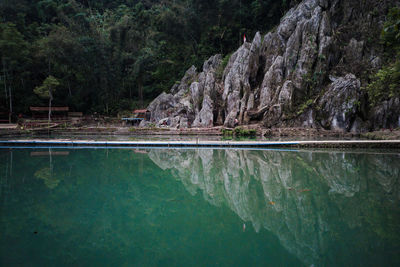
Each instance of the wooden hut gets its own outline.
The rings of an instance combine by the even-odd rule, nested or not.
[[[150,120],[151,114],[151,113],[149,110],[145,109],[137,109],[139,110],[134,110],[132,113],[132,117],[128,117],[122,118],[123,122],[124,120],[126,124],[130,124],[134,126],[137,125],[139,125],[141,121],[146,120]]]
[[[141,118],[145,120],[150,120],[151,112],[149,110],[145,109],[138,109],[133,111],[133,116],[136,118]]]
[[[31,106],[30,109],[32,116],[33,119],[45,119],[48,117],[49,107],[35,107]],[[68,115],[69,107],[51,107],[51,118],[54,119],[64,119],[68,118]]]

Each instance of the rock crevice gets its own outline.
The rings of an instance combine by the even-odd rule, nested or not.
[[[156,123],[166,118],[171,122],[171,126],[183,126],[179,122],[185,119],[188,125],[195,127],[209,127],[219,124],[232,128],[237,124],[259,123],[266,127],[322,127],[326,129],[349,131],[362,131],[382,127],[400,127],[398,115],[399,106],[397,97],[389,100],[373,109],[368,109],[365,92],[361,89],[367,80],[362,74],[366,71],[376,70],[381,64],[379,51],[368,42],[367,27],[381,27],[385,12],[372,17],[370,8],[375,7],[384,10],[389,3],[377,3],[372,0],[368,0],[362,5],[356,1],[320,0],[305,0],[287,12],[276,29],[262,37],[260,33],[256,33],[252,41],[244,43],[230,58],[220,79],[216,73],[221,63],[221,56],[217,55],[210,58],[205,62],[201,73],[197,73],[196,68],[191,66],[179,84],[174,85],[170,94],[163,93],[151,103],[148,109],[152,112],[152,120]],[[358,13],[348,11],[359,9]]]

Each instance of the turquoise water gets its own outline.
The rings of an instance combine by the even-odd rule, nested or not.
[[[0,154],[0,266],[7,266],[395,266],[400,264],[400,151],[293,151],[182,149],[12,149],[1,148]]]

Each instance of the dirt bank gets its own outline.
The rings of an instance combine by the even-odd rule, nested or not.
[[[11,128],[0,128],[0,137],[5,138],[10,138],[15,136],[55,135],[110,135],[133,136],[139,135],[184,136],[222,136],[224,132],[234,132],[234,129],[226,128],[221,126],[205,128],[184,128],[180,129],[172,128],[155,128],[157,127],[145,128],[122,126],[119,124],[106,124],[104,125],[93,125],[77,127],[72,126],[68,126],[52,128],[30,129],[25,129],[21,127]],[[241,129],[248,130],[254,130],[258,137],[272,138],[281,137],[305,137],[310,139],[317,138],[335,138],[340,139],[357,138],[375,140],[400,140],[400,129],[392,130],[387,130],[365,133],[353,133],[338,131],[331,131],[320,128],[263,128],[258,125],[251,125],[249,126],[240,126]]]
[[[35,140],[14,140],[0,141],[0,147],[29,147],[36,146],[40,148],[49,147],[101,147],[105,148],[120,147],[131,147],[135,148],[144,147],[182,148],[236,148],[255,149],[262,148],[266,149],[273,148],[336,148],[342,149],[351,148],[357,148],[368,149],[372,148],[377,149],[400,149],[400,140],[336,140],[314,141],[198,141],[147,141],[104,141],[82,140],[59,139],[55,140],[49,140],[37,139]]]

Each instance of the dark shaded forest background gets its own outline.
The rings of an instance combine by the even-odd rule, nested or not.
[[[143,107],[161,92],[169,90],[192,64],[201,69],[202,63],[210,56],[220,52],[224,56],[236,50],[241,43],[244,33],[250,40],[256,31],[266,32],[277,24],[285,11],[298,1],[280,0],[126,0],[0,0],[0,54],[1,60],[0,77],[0,109],[8,112],[11,100],[14,114],[29,112],[29,106],[47,106],[47,100],[39,97],[34,92],[35,88],[43,85],[47,77],[55,78],[57,87],[54,93],[53,105],[69,106],[71,110],[89,113],[116,114],[120,111]]]

